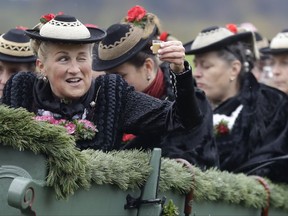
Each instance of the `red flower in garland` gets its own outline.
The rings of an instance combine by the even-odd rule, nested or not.
[[[138,22],[142,20],[142,19],[146,14],[146,10],[142,7],[138,5],[137,5],[133,7],[129,10],[128,11],[126,18],[127,21],[131,22],[138,21]]]
[[[131,134],[124,134],[122,138],[122,140],[124,143],[128,142],[136,137],[135,135]]]
[[[220,136],[227,135],[229,134],[230,130],[228,126],[228,122],[224,120],[222,120],[216,125],[214,125],[214,133],[216,136]]]

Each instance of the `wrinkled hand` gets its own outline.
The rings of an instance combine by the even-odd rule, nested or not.
[[[185,53],[185,49],[181,41],[177,41],[176,40],[172,41],[169,41],[161,43],[160,49],[158,51],[158,56],[161,61],[165,61],[170,63],[170,67],[174,73],[179,73],[183,72],[184,68]]]

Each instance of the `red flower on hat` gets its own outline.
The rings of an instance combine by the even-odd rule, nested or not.
[[[93,28],[98,28],[98,26],[94,24],[88,23],[84,24],[86,27]]]
[[[60,15],[65,14],[62,12],[58,12],[58,14],[54,15],[56,14],[51,13],[47,14],[41,16],[40,21],[43,25],[44,24],[55,18],[56,15]]]
[[[232,33],[237,34],[238,30],[238,28],[236,24],[228,24],[227,23],[226,28],[232,32]]]
[[[52,13],[47,14],[43,15],[42,15],[40,19],[40,21],[43,25],[44,24],[48,22],[54,18],[56,16]]]
[[[127,21],[131,22],[138,21],[138,22],[142,20],[145,16],[146,15],[146,11],[145,8],[142,7],[138,5],[137,5],[133,7],[129,10],[128,11],[126,18]]]
[[[169,35],[169,33],[167,32],[162,32],[159,37],[160,40],[165,42],[165,40],[166,42]]]
[[[16,29],[19,29],[24,31],[28,29],[27,27],[23,26],[16,26]]]

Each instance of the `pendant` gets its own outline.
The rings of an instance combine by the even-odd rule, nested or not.
[[[93,102],[90,102],[90,106],[93,107],[95,107],[96,104],[95,101],[91,101]]]

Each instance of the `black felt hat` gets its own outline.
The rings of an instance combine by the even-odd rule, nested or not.
[[[273,38],[272,39],[269,46],[260,50],[261,53],[268,54],[277,54],[288,53],[288,29],[285,29],[280,32]]]
[[[151,41],[155,34],[156,29],[155,25],[145,29],[131,24],[122,23],[118,23],[110,26],[107,30],[107,35],[100,43],[96,45],[96,55],[94,59],[93,65],[93,69],[99,71],[108,70],[118,66],[129,60],[145,47]]]
[[[26,34],[31,38],[43,41],[47,41],[67,43],[93,43],[98,41],[102,39],[106,36],[106,32],[103,30],[95,27],[91,28],[87,27],[74,17],[67,15],[57,15],[56,17],[43,25],[40,30],[36,28],[34,29],[30,29],[26,30]]]
[[[0,38],[0,60],[3,61],[12,62],[27,63],[36,61],[36,57],[33,53],[30,46],[30,38],[26,36],[24,31],[20,29],[11,29],[7,32],[1,35]]]
[[[228,29],[223,27],[214,26],[205,29],[201,31],[195,39],[191,41],[184,44],[185,52],[187,55],[192,54],[199,54],[219,49],[233,43],[237,41],[243,41],[248,43],[252,45],[252,50],[255,54],[257,58],[258,54],[258,50],[256,50],[255,39],[253,33],[254,32],[248,31],[241,32],[235,34]]]

